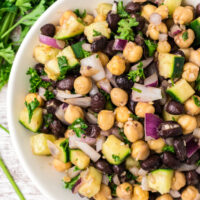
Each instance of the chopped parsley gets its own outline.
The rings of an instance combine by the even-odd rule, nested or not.
[[[128,171],[126,173],[126,178],[129,180],[127,181],[136,180],[137,177],[133,175],[133,174]]]
[[[200,166],[200,160],[198,160],[196,164],[198,166]]]
[[[68,62],[65,56],[61,56],[57,58],[59,67],[60,69],[60,75],[58,79],[59,80],[60,80],[64,79],[66,74],[70,67],[68,64]]]
[[[80,176],[79,174],[78,176],[77,176],[73,178],[72,178],[70,182],[64,182],[64,187],[67,189],[73,190],[72,189],[78,180],[79,180]]]
[[[120,157],[117,155],[113,154],[112,157],[113,158],[115,162],[119,162],[120,161]]]
[[[75,172],[80,170],[79,167],[75,166],[74,171]]]
[[[111,185],[110,183],[111,193],[113,196],[116,196],[116,193],[117,185],[113,183]]]
[[[132,143],[128,140],[123,131],[124,130],[119,128],[119,136],[120,134],[123,138],[125,144],[130,144]]]
[[[61,146],[64,152],[65,152],[66,158],[66,162],[69,162],[69,141],[70,140],[66,139],[60,144],[60,148]]]
[[[130,115],[130,117],[134,120],[138,120],[140,118],[138,116],[133,114],[132,112]]]
[[[52,94],[54,93],[48,90],[46,90],[44,95],[47,101],[56,97],[54,96],[56,95]]]
[[[199,91],[200,91],[200,73],[199,73],[197,78],[195,82],[195,89]]]
[[[169,145],[165,145],[162,150],[164,151],[162,152],[168,152],[175,153],[175,150],[173,146]]]
[[[145,43],[148,48],[150,58],[152,56],[153,56],[157,48],[157,43],[154,42],[150,40],[145,40]]]
[[[110,183],[112,182],[113,175],[107,175],[108,178]]]
[[[131,89],[139,93],[143,93],[141,92],[143,91],[134,87],[131,88]]]
[[[95,30],[93,30],[93,35],[94,37],[99,36],[103,35],[100,33],[102,32],[99,32]]]
[[[76,134],[78,136],[76,137],[81,137],[81,134],[82,136],[85,132],[85,129],[89,128],[88,127],[87,125],[82,118],[79,118],[75,120],[69,127],[69,129],[73,130]]]
[[[103,90],[101,88],[100,91],[99,89],[100,93],[102,93],[104,96],[106,100],[106,104],[105,109],[108,110],[114,110],[114,106],[115,107],[112,102],[111,99],[110,95]]]
[[[84,58],[88,57],[92,55],[92,53],[87,51],[83,49],[82,48],[82,52],[84,56]]]
[[[121,18],[125,18],[131,16],[125,11],[125,7],[123,5],[123,1],[119,1],[121,2],[118,2],[117,7],[117,13],[120,17]]]
[[[200,107],[200,100],[195,96],[193,96],[194,104],[195,102],[196,106]]]
[[[143,63],[141,61],[138,65],[136,70],[131,70],[128,74],[128,79],[134,81],[132,82],[136,82],[140,80],[140,78],[144,78],[143,79],[145,78],[143,67]]]
[[[53,120],[53,114],[49,113],[44,115],[43,116],[44,121],[44,125],[47,129],[52,122]]]
[[[75,9],[77,10],[74,10],[74,13],[78,16],[76,17],[83,18],[87,15],[85,14],[87,14],[85,8],[83,13],[80,13],[82,12],[78,9]]]
[[[175,117],[172,117],[172,120],[175,121],[176,121]]]
[[[35,98],[32,102],[28,103],[25,101],[25,105],[28,111],[29,121],[30,124],[31,122],[31,121],[33,114],[34,110],[39,106],[39,101]]]
[[[130,189],[130,188],[129,185],[126,189],[127,193]]]
[[[188,32],[186,30],[182,35],[183,40],[186,41],[188,38]]]

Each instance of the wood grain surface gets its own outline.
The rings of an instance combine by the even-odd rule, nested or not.
[[[21,165],[13,148],[9,135],[1,129],[0,130],[0,153],[4,161],[22,192],[27,200],[47,200],[39,191],[33,184],[32,182],[27,175]],[[0,200],[17,200],[19,199],[9,182],[3,173],[1,169],[0,170]],[[0,93],[0,124],[1,124],[7,128],[6,103],[6,97],[7,89],[5,86],[2,91]]]

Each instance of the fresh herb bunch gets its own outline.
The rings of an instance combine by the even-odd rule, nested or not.
[[[0,25],[1,23],[0,32],[0,91],[3,86],[7,83],[15,55],[21,43],[31,27],[35,22],[49,6],[57,0],[4,0],[0,2]],[[15,33],[19,33],[17,37],[13,35],[17,34]]]

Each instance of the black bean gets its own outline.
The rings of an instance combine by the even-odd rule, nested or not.
[[[99,136],[101,129],[97,126],[99,125],[88,125],[88,127],[85,131],[87,136],[88,136],[92,138],[97,138]]]
[[[55,34],[56,29],[54,25],[52,24],[47,24],[43,26],[42,25],[41,29],[40,29],[42,34],[48,36],[53,37]]]
[[[105,53],[109,56],[114,56],[117,52],[118,51],[114,50],[113,49],[114,40],[112,40],[108,42],[106,48],[104,49],[104,53]]]
[[[72,90],[73,88],[74,83],[75,79],[75,77],[71,76],[69,76],[64,79],[58,82],[57,83],[57,88],[61,90]]]
[[[49,113],[55,114],[56,110],[57,110],[59,105],[61,104],[58,100],[54,99],[52,99],[46,102],[46,108]]]
[[[176,159],[175,155],[171,154],[173,153],[168,152],[164,152],[163,155],[163,159],[162,157],[163,164],[170,168],[175,169],[176,169],[180,166],[181,162],[180,164],[179,160]]]
[[[91,48],[92,52],[96,52],[104,50],[106,46],[107,42],[107,38],[103,36],[102,37],[95,39],[91,45]]]
[[[159,198],[160,194],[158,193],[149,192],[149,200],[156,200],[158,196]]]
[[[136,107],[136,103],[135,102],[131,100],[131,97],[129,97],[129,101],[128,100],[127,106],[131,112],[135,113],[135,107]],[[130,95],[131,96],[131,95]]]
[[[178,136],[182,134],[182,129],[181,127],[177,122],[173,121],[166,121],[164,122],[163,122],[159,125],[158,130],[159,135],[164,138],[173,137]]]
[[[145,21],[146,22],[144,17],[140,16],[141,15],[136,15],[136,21],[139,22],[138,26],[135,27],[136,30],[139,31],[143,30],[145,25]]]
[[[178,50],[174,52],[175,55],[179,55],[185,58],[185,55],[183,51],[179,50]]]
[[[45,125],[44,123],[40,129],[40,132],[43,133],[49,133],[50,132],[49,128],[45,126]]]
[[[184,113],[184,105],[176,101],[172,100],[168,102],[165,109],[166,109],[167,112],[173,115],[179,115]]]
[[[198,5],[197,3],[196,10],[196,17],[199,17],[200,15],[200,2]]]
[[[41,63],[37,63],[34,68],[35,68],[36,72],[37,70],[38,75],[42,75],[44,72],[44,65]]]
[[[56,138],[63,137],[64,136],[65,128],[64,127],[59,120],[54,120],[50,125],[51,132],[55,135]]]
[[[91,110],[95,112],[100,112],[103,108],[104,110],[105,104],[106,106],[106,101],[105,97],[102,93],[98,93],[96,94],[91,97]]]
[[[134,14],[132,13],[139,12],[141,8],[141,7],[139,3],[129,2],[126,6],[125,8],[126,12],[130,13],[128,14]]]
[[[135,38],[135,43],[140,46],[143,46],[144,44],[144,38],[139,34],[137,34]]]
[[[162,105],[161,105],[159,100],[155,100],[157,101],[154,101],[155,112],[156,114],[161,115],[163,111]]]
[[[120,22],[120,16],[117,14],[112,13],[112,11],[110,11],[107,16],[106,20],[109,26],[109,29],[110,27],[112,31],[116,32],[118,25],[119,20]]]
[[[186,172],[186,180],[188,185],[194,185],[198,184],[199,180],[198,182],[198,177],[199,179],[197,172],[194,170]]]
[[[191,156],[191,157],[186,160],[186,163],[189,164],[196,164],[196,162],[200,159],[200,155],[199,152],[196,152],[196,153]]]
[[[114,173],[119,174],[117,175],[123,174],[121,173],[125,171],[125,165],[123,164],[119,165],[114,165],[112,166]]]
[[[174,145],[173,143],[176,155],[177,158],[181,161],[183,161],[187,158],[186,145],[185,141],[181,138],[178,138],[174,140]]]
[[[132,88],[133,84],[132,80],[129,80],[127,75],[123,74],[124,75],[117,76],[115,80],[116,80],[116,83],[119,88],[126,90],[128,90]]]
[[[102,160],[98,160],[95,164],[95,167],[105,174],[112,174],[113,173],[112,168],[109,163],[105,160],[101,159]]]
[[[141,166],[144,170],[151,171],[157,169],[162,165],[162,161],[159,155],[154,154],[154,155],[149,156],[147,159],[141,162]]]

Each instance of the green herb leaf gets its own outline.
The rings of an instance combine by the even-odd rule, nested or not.
[[[44,121],[44,125],[47,129],[52,122],[53,120],[53,114],[49,113],[44,115],[43,116]]]
[[[196,164],[198,166],[200,166],[200,160],[198,160]]]
[[[137,67],[137,70],[131,70],[128,74],[128,79],[134,81],[132,82],[136,82],[140,80],[140,78],[144,78],[143,79],[145,78],[143,67],[143,63],[141,61]]]
[[[169,145],[165,145],[162,150],[164,151],[162,152],[168,152],[175,153],[175,150],[173,146]]]
[[[17,0],[15,5],[19,8],[22,16],[26,13],[28,12],[28,9],[29,11],[32,7],[32,6],[30,2],[30,0]]]
[[[138,120],[140,118],[138,116],[133,114],[132,112],[130,115],[130,117],[134,120]]]
[[[79,179],[80,177],[80,175],[77,176],[73,178],[72,178],[70,182],[64,182],[64,186],[67,190],[68,189],[72,190],[73,187]]]
[[[196,106],[200,107],[200,100],[195,96],[193,96],[194,104],[195,102]]]
[[[0,128],[2,129],[9,134],[9,130],[2,125],[0,123]]]
[[[182,35],[183,40],[186,41],[188,38],[188,32],[186,30]]]
[[[145,40],[145,43],[148,48],[150,58],[152,56],[153,56],[157,48],[157,44],[154,42],[150,40]]]
[[[143,91],[134,87],[131,88],[131,89],[139,93],[143,93],[141,92]]]
[[[120,134],[123,138],[125,144],[131,144],[131,143],[127,138],[124,133],[123,129],[120,129],[119,127],[119,136]]]
[[[60,75],[58,79],[59,80],[61,80],[65,78],[67,72],[70,68],[70,65],[69,67],[68,62],[65,56],[61,56],[56,59],[58,59],[58,63],[60,70]]]
[[[79,118],[75,120],[68,128],[72,130],[76,133],[77,137],[81,137],[81,135],[85,134],[85,129],[89,128],[88,127],[87,125],[82,118]]]
[[[66,155],[66,162],[69,162],[69,140],[67,139],[63,141],[60,145],[60,147],[62,147]]]
[[[107,175],[108,178],[110,183],[112,182],[113,175]]]
[[[133,175],[133,174],[128,171],[126,173],[126,177],[129,181],[134,180],[136,180],[137,177]]]
[[[31,123],[31,121],[33,114],[34,110],[39,106],[39,102],[36,98],[31,102],[29,103],[25,102],[25,106],[27,107],[29,119],[29,123]]]
[[[83,13],[80,13],[82,12],[78,9],[75,9],[77,10],[74,10],[74,13],[78,16],[76,17],[84,18],[86,15],[87,14],[85,8]]]
[[[113,183],[110,184],[111,192],[112,196],[116,196],[116,193],[117,185]]]
[[[121,18],[125,18],[131,16],[125,11],[125,7],[123,5],[123,1],[119,1],[121,2],[118,2],[117,7],[117,13]]]
[[[79,167],[75,166],[74,171],[75,172],[80,170]]]
[[[119,162],[120,161],[120,157],[117,155],[113,154],[112,157],[113,158],[115,162]]]
[[[46,90],[44,95],[47,101],[56,97],[54,96],[56,95],[52,94],[54,93],[48,90]]]
[[[195,89],[199,91],[200,91],[200,73],[199,73],[197,78],[195,82]]]
[[[93,35],[94,37],[99,36],[103,35],[100,33],[102,32],[99,32],[95,30],[93,30]]]

